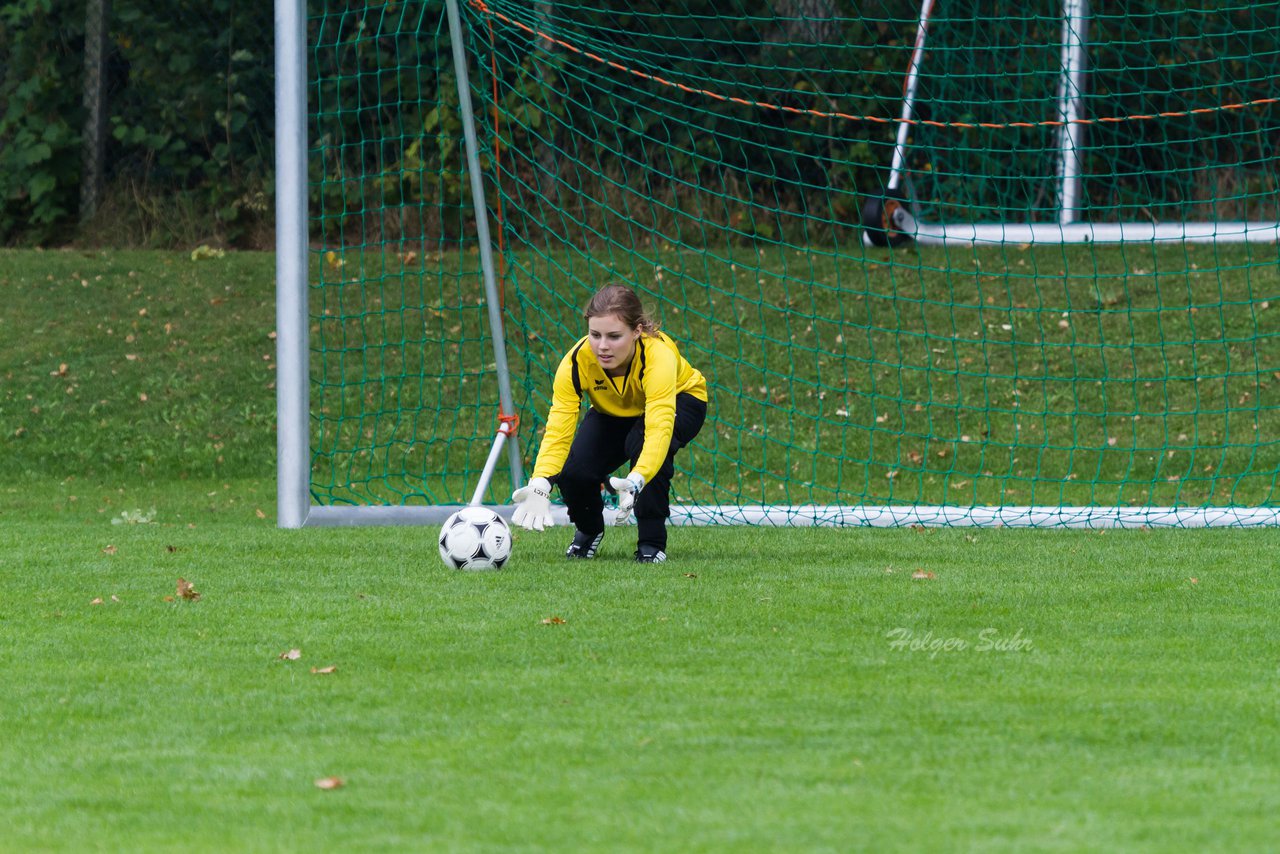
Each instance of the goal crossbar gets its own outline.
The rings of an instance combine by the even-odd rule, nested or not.
[[[1208,222],[1156,223],[1129,222],[1125,223],[990,223],[968,224],[958,223],[938,224],[916,223],[913,231],[903,230],[923,245],[1006,244],[1059,244],[1152,243],[1166,242],[1212,244],[1243,243],[1276,243],[1280,238],[1280,223],[1261,221],[1214,221]]]
[[[1170,507],[1038,506],[1004,506],[742,505],[676,505],[671,508],[670,524],[678,526],[746,525],[764,527],[980,527],[1109,529],[1146,528],[1262,527],[1280,525],[1280,508],[1217,507],[1213,508]],[[307,526],[325,527],[365,525],[438,525],[464,505],[442,505],[434,506],[313,506],[306,522]],[[553,507],[552,517],[557,525],[572,526],[563,507]],[[510,505],[486,505],[509,521],[513,509]],[[611,522],[612,511],[606,511],[606,523]]]

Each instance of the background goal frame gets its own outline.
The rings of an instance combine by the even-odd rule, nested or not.
[[[1082,107],[1088,72],[1088,35],[1090,15],[1089,0],[1062,0],[1061,69],[1058,90],[1058,219],[1057,223],[1004,222],[970,223],[929,223],[915,215],[907,167],[907,155],[919,80],[927,52],[931,17],[937,0],[922,0],[914,45],[905,77],[903,101],[884,198],[872,199],[864,209],[864,243],[868,246],[882,244],[890,234],[894,243],[911,239],[923,245],[1018,244],[1149,243],[1153,241],[1177,241],[1193,243],[1273,243],[1280,239],[1280,221],[1139,222],[1093,223],[1081,220],[1082,158],[1089,121]]]

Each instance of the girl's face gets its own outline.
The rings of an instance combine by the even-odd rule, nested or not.
[[[607,371],[625,371],[634,356],[637,341],[642,333],[639,328],[629,328],[619,316],[609,314],[588,319],[588,340],[592,351],[600,365]]]

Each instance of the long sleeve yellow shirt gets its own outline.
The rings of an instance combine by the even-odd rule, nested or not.
[[[552,400],[545,432],[534,468],[532,477],[552,477],[560,472],[568,456],[577,429],[583,397],[602,414],[620,417],[644,417],[644,446],[633,469],[649,482],[665,462],[674,427],[676,395],[686,392],[704,401],[708,400],[705,378],[682,356],[673,340],[661,332],[653,336],[641,336],[636,342],[636,351],[625,377],[609,377],[597,361],[584,335],[559,363],[553,385]]]

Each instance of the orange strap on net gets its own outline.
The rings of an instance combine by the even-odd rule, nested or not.
[[[518,414],[504,414],[500,412],[498,418],[500,425],[500,431],[509,436],[514,436],[518,433],[520,417]],[[507,427],[504,431],[503,427]]]
[[[941,128],[969,129],[973,128],[998,129],[1046,127],[1061,127],[1065,125],[1093,125],[1185,117],[1260,107],[1280,103],[1280,98],[1264,98],[1243,102],[1186,110],[1114,117],[1084,118],[1070,121],[1052,120],[1029,122],[951,122],[906,118],[894,118],[794,107],[727,95],[707,89],[694,87],[660,77],[603,57],[543,32],[492,9],[482,0],[470,0],[470,4],[480,13],[495,18],[532,36],[619,71],[691,94],[695,94],[719,101],[781,112],[824,118],[832,118],[881,124],[903,124]]]

